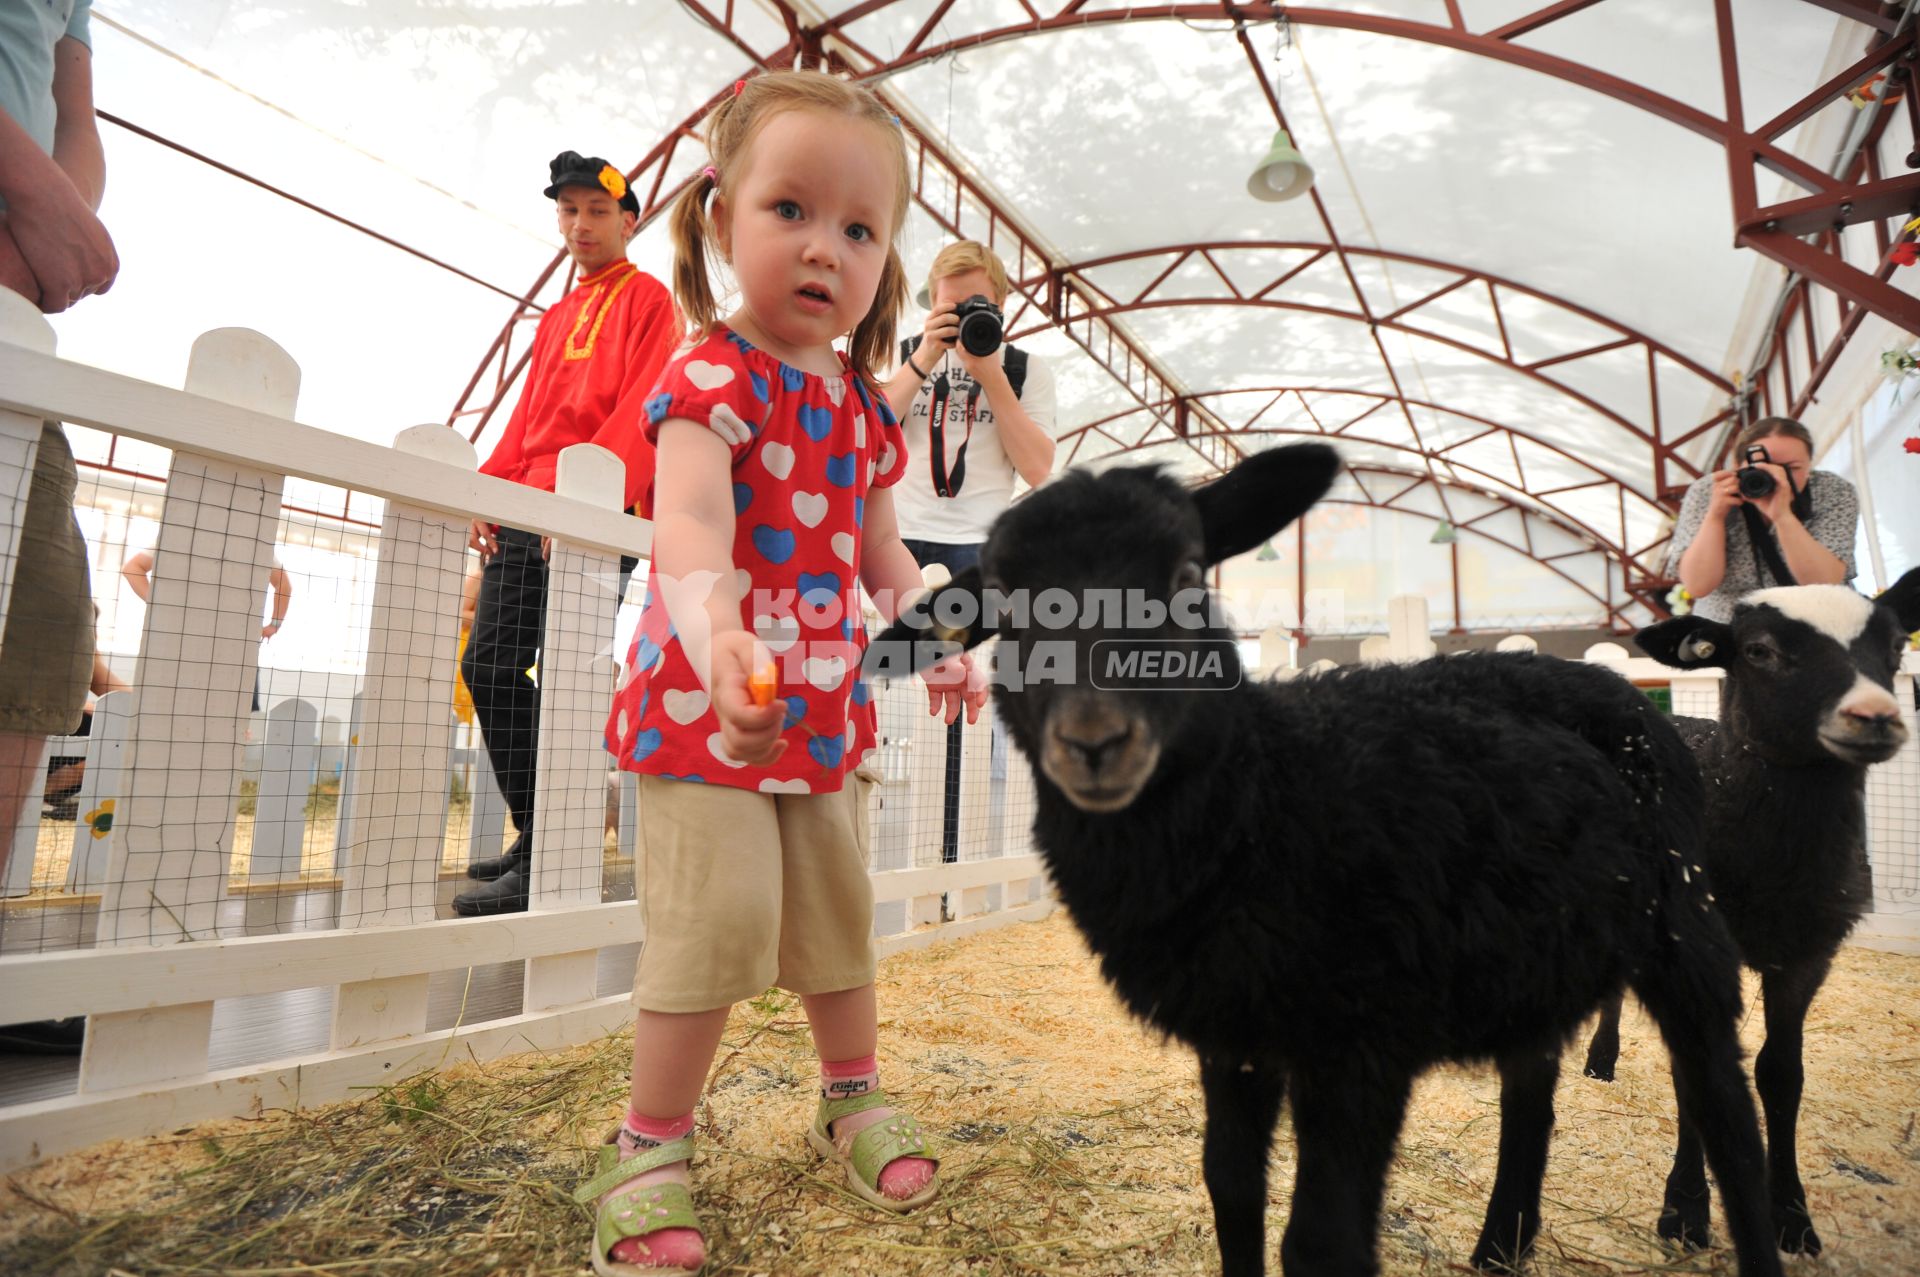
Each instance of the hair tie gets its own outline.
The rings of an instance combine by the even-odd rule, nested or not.
[[[719,174],[716,168],[711,165],[701,168],[701,174],[708,179],[714,184],[718,185]]]
[[[733,96],[738,97],[742,92],[747,84],[745,79],[735,80],[733,87]]]

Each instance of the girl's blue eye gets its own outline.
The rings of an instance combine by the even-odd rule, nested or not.
[[[800,215],[800,208],[796,202],[789,200],[783,200],[776,203],[775,208],[776,214],[784,220],[797,220]]]
[[[847,231],[848,236],[858,242],[870,241],[874,236],[871,229],[863,224],[852,224]]]

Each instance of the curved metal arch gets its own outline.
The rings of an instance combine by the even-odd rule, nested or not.
[[[1777,145],[1766,132],[1749,132],[1679,99],[1577,62],[1512,42],[1515,38],[1594,2],[1554,4],[1488,32],[1472,33],[1451,3],[1452,22],[1448,26],[1366,12],[1284,5],[1267,0],[1245,3],[1128,5],[1094,12],[1084,12],[1084,0],[1067,0],[1053,16],[981,30],[929,44],[926,39],[954,5],[945,0],[904,50],[890,60],[863,49],[845,28],[899,0],[864,0],[804,32],[814,41],[839,40],[857,54],[880,64],[861,78],[892,75],[951,54],[1026,37],[1129,22],[1160,21],[1263,23],[1285,19],[1292,24],[1344,29],[1425,43],[1499,60],[1615,98],[1726,146],[1745,147],[1763,166],[1812,192],[1827,192],[1837,185],[1831,176]]]
[[[1623,613],[1634,604],[1647,605],[1649,601],[1630,592],[1627,598],[1616,600],[1592,588],[1559,565],[1558,560],[1597,554],[1604,562],[1613,562],[1611,556],[1597,547],[1542,557],[1528,544],[1519,544],[1474,525],[1510,509],[1521,517],[1523,532],[1530,532],[1529,521],[1536,520],[1567,532],[1549,517],[1497,494],[1466,488],[1499,506],[1465,523],[1446,517],[1455,529],[1533,561],[1599,604],[1613,627],[1624,631],[1631,628]],[[1444,491],[1450,484],[1430,473],[1373,465],[1343,467],[1368,499],[1360,502],[1346,497],[1326,497],[1314,507],[1341,505],[1389,511],[1395,514],[1423,519],[1437,525],[1442,519],[1428,511],[1396,504],[1421,487],[1432,485],[1445,507]],[[1361,476],[1391,479],[1401,485],[1390,495],[1381,500]],[[1459,624],[1461,610],[1457,560],[1449,571],[1453,581],[1455,625]]]
[[[1510,500],[1497,490],[1509,489],[1541,501],[1550,509],[1534,512],[1571,536],[1593,541],[1618,561],[1630,581],[1636,571],[1655,578],[1641,559],[1667,541],[1662,536],[1635,550],[1620,537],[1599,530],[1580,517],[1545,499],[1559,492],[1599,487],[1611,488],[1625,528],[1624,494],[1633,489],[1562,450],[1554,450],[1595,475],[1593,481],[1539,492],[1447,455],[1454,449],[1496,433],[1519,436],[1522,432],[1422,400],[1403,399],[1382,392],[1336,387],[1287,385],[1229,388],[1192,394],[1190,400],[1216,399],[1231,395],[1270,394],[1274,397],[1245,425],[1225,431],[1235,436],[1280,435],[1315,439],[1326,442],[1350,438],[1374,447],[1385,448],[1476,476],[1495,488],[1491,493],[1462,482],[1447,484],[1494,499]],[[1396,402],[1451,413],[1488,427],[1483,433],[1436,450],[1344,433],[1378,410]],[[1114,451],[1100,454],[1102,458],[1181,441],[1182,437],[1150,431],[1130,443],[1102,429],[1107,423],[1143,411],[1138,406],[1074,428],[1059,435],[1060,443],[1070,443],[1069,464],[1087,436],[1096,433],[1114,443]],[[1303,398],[1307,394],[1374,399],[1374,407],[1329,430]],[[1302,406],[1317,428],[1311,431],[1280,427],[1256,427],[1257,420],[1289,393],[1301,397]],[[1525,472],[1515,453],[1516,470]]]
[[[1539,382],[1628,431],[1653,450],[1652,490],[1640,493],[1659,503],[1666,488],[1664,467],[1671,462],[1690,480],[1702,472],[1676,449],[1726,419],[1723,411],[1672,440],[1666,439],[1659,407],[1657,356],[1667,358],[1730,399],[1735,389],[1729,381],[1647,334],[1576,303],[1472,267],[1406,253],[1306,241],[1210,241],[1135,250],[1072,263],[1052,273],[1058,278],[1068,278],[1113,304],[1065,314],[1068,322],[1084,315],[1105,318],[1136,311],[1176,306],[1217,305],[1297,310],[1396,331],[1466,352]],[[1457,275],[1454,281],[1384,315],[1373,316],[1363,304],[1353,311],[1268,297],[1291,278],[1338,251],[1348,256],[1400,262]],[[1522,364],[1514,354],[1500,307],[1498,289],[1505,289],[1558,308],[1619,335],[1615,340]],[[1579,390],[1541,372],[1542,368],[1637,345],[1645,351],[1651,431]],[[1499,353],[1410,322],[1403,318],[1460,287],[1483,283],[1503,347]],[[1243,293],[1212,254],[1231,251],[1306,251],[1313,254],[1250,294]],[[1103,267],[1164,256],[1172,259],[1156,277],[1130,299],[1123,299],[1089,274]],[[1152,295],[1181,265],[1199,258],[1227,290],[1223,296],[1154,299]],[[1038,324],[1009,334],[1014,339],[1052,325]],[[1540,438],[1519,432],[1535,442],[1565,452]],[[1037,277],[1020,283],[1031,287],[1043,281]]]
[[[1592,554],[1619,568],[1625,597],[1617,602],[1587,590],[1615,616],[1633,602],[1659,609],[1669,581],[1645,574],[1644,568],[1622,553],[1617,543],[1581,520],[1560,510],[1547,511],[1519,502],[1500,491],[1483,488],[1435,472],[1363,462],[1342,467],[1371,498],[1372,492],[1360,478],[1363,473],[1392,475],[1408,481],[1388,499],[1371,501],[1372,506],[1439,521],[1430,511],[1393,504],[1423,486],[1432,486],[1449,522],[1457,528],[1471,531],[1550,568],[1556,560]],[[1528,521],[1537,521],[1584,545],[1579,549],[1544,555],[1534,546]],[[1526,544],[1518,544],[1479,529],[1476,525],[1509,509],[1522,516]],[[1495,508],[1466,519],[1456,519],[1445,495],[1450,492],[1469,494],[1495,504]],[[1269,428],[1246,433],[1282,438],[1327,440],[1327,435],[1311,431]],[[1121,448],[1098,459],[1103,461],[1177,441],[1155,438]],[[1499,484],[1500,480],[1469,467],[1457,467]],[[1664,543],[1664,538],[1644,548],[1642,554]],[[1415,453],[1412,449],[1396,448],[1401,452]]]

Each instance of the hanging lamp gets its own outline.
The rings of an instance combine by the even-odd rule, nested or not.
[[[1254,169],[1247,182],[1247,192],[1255,199],[1267,202],[1279,202],[1296,198],[1310,189],[1314,181],[1314,170],[1293,144],[1288,131],[1283,128],[1276,131],[1269,152]]]
[[[1447,545],[1455,543],[1458,539],[1456,527],[1448,520],[1442,517],[1429,539],[1430,544]]]

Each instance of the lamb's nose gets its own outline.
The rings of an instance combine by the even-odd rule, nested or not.
[[[1111,725],[1101,724],[1078,725],[1071,731],[1064,727],[1055,727],[1056,739],[1080,757],[1089,771],[1098,773],[1106,759],[1114,756],[1132,739],[1134,728],[1130,721]]]

